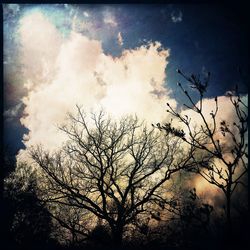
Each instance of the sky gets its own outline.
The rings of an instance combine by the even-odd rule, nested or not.
[[[226,110],[227,104],[223,96],[238,83],[242,96],[248,92],[245,83],[248,79],[246,73],[248,66],[248,46],[246,17],[234,6],[203,4],[128,5],[120,4],[112,5],[28,4],[4,4],[3,9],[4,53],[3,67],[4,71],[4,142],[13,154],[34,144],[43,143],[49,150],[57,147],[66,139],[57,132],[57,126],[65,121],[67,112],[74,112],[76,103],[87,110],[96,110],[102,107],[116,118],[126,114],[135,114],[151,123],[156,123],[167,119],[166,102],[177,108],[185,102],[176,84],[179,80],[186,87],[187,83],[176,72],[177,67],[187,74],[193,73],[205,77],[207,72],[211,72],[210,85],[206,94],[207,102],[217,96],[221,96],[222,107]],[[221,116],[229,117],[231,112],[222,112]],[[242,69],[242,78],[238,72],[238,67]],[[195,93],[190,93],[196,98]]]

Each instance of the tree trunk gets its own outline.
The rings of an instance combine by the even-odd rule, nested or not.
[[[232,231],[231,214],[231,206],[232,184],[232,178],[233,174],[232,170],[232,166],[230,163],[228,166],[228,173],[229,171],[228,180],[226,194],[226,210],[227,228],[227,235],[228,241],[231,241]]]
[[[120,247],[122,244],[123,228],[123,226],[115,226],[117,227],[113,228],[112,233],[113,238],[113,242],[116,247]]]
[[[231,214],[231,195],[229,191],[227,192],[226,201],[226,212],[227,228],[227,237],[230,241],[231,237],[232,231]]]

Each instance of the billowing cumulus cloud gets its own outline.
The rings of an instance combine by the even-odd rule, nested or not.
[[[169,97],[169,93],[164,86],[166,76],[165,72],[169,51],[161,47],[160,42],[150,43],[131,50],[124,50],[120,56],[113,57],[104,53],[101,42],[97,40],[92,40],[81,34],[73,31],[69,37],[63,39],[55,27],[40,13],[34,13],[23,18],[20,24],[21,48],[21,59],[23,63],[24,78],[28,92],[27,96],[23,98],[25,109],[21,122],[30,132],[24,136],[24,144],[28,148],[32,145],[41,144],[47,149],[55,149],[66,139],[56,126],[64,123],[68,112],[76,112],[76,104],[80,105],[87,111],[103,108],[114,117],[119,117],[125,114],[137,114],[139,118],[144,119],[151,123],[162,120],[166,117],[165,102],[167,101],[176,106],[175,101]]]
[[[67,122],[67,112],[76,112],[76,104],[84,108],[86,112],[93,111],[103,108],[113,117],[118,118],[125,114],[137,114],[139,118],[144,119],[149,123],[163,122],[167,117],[165,102],[169,102],[174,109],[177,103],[169,97],[169,88],[165,84],[167,76],[165,72],[170,51],[163,48],[159,42],[146,42],[142,46],[122,51],[121,55],[114,57],[105,53],[101,40],[91,38],[87,34],[98,31],[102,29],[92,29],[93,25],[89,12],[82,12],[85,18],[89,22],[78,19],[76,14],[72,12],[72,31],[70,35],[65,37],[60,32],[44,15],[37,11],[23,17],[20,21],[19,34],[20,38],[19,57],[19,62],[22,66],[22,79],[28,93],[23,99],[23,105],[19,104],[13,109],[6,111],[5,116],[12,117],[19,115],[24,103],[24,112],[21,122],[29,131],[24,137],[24,143],[27,149],[33,145],[42,144],[44,148],[50,150],[57,149],[67,139],[57,126]],[[197,193],[213,204],[216,202],[223,203],[222,192],[198,176],[194,176],[190,181],[190,186],[196,187]],[[222,120],[229,121],[234,121],[236,116],[229,98],[222,96],[218,98],[219,109],[216,122],[218,126]],[[111,12],[103,11],[102,22],[109,29],[115,30],[113,34],[119,44],[123,45],[123,33],[117,31],[118,22]],[[205,117],[211,120],[210,112],[215,109],[214,99],[204,99],[203,106]],[[192,118],[192,128],[200,126],[201,121],[198,115],[189,111],[180,111]],[[229,139],[222,137],[219,132],[217,137],[226,147],[232,145]],[[172,16],[172,22],[182,22],[182,13]],[[26,155],[27,150],[21,150],[17,159],[23,159]],[[83,35],[84,29],[88,32]],[[180,126],[180,122],[175,125]]]
[[[21,19],[20,24],[19,32],[21,45],[19,50],[20,58],[20,63],[22,66],[23,78],[25,83],[30,87],[34,85],[38,85],[42,83],[46,83],[51,82],[55,74],[55,61],[59,52],[62,43],[62,39],[60,34],[57,30],[40,12],[35,12],[29,15],[28,15]]]

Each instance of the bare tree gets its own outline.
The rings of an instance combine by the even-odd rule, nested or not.
[[[116,122],[108,118],[102,111],[98,115],[92,114],[90,120],[77,105],[77,116],[70,115],[70,124],[59,128],[67,134],[69,139],[62,149],[55,153],[48,153],[40,147],[33,148],[30,153],[37,165],[42,170],[40,174],[42,181],[40,188],[44,188],[47,192],[41,192],[41,198],[46,202],[79,208],[95,216],[96,220],[102,220],[110,226],[111,233],[115,244],[120,246],[126,226],[133,222],[137,216],[147,211],[153,206],[159,205],[164,199],[164,194],[161,189],[175,172],[192,165],[191,157],[193,152],[184,157],[180,150],[180,139],[171,135],[165,136],[157,130],[153,128],[148,129],[144,123],[140,123],[137,118],[128,116]]]
[[[158,128],[162,129],[169,133],[173,134],[184,141],[193,148],[196,148],[196,154],[193,154],[193,158],[196,165],[195,171],[211,184],[216,186],[221,189],[225,196],[226,200],[226,217],[230,233],[231,231],[231,204],[232,196],[239,184],[245,186],[248,184],[243,180],[247,173],[248,153],[247,155],[248,146],[247,142],[248,120],[248,108],[240,96],[236,87],[235,92],[229,92],[227,95],[232,105],[229,109],[231,108],[236,118],[229,121],[219,120],[218,114],[219,106],[217,97],[214,98],[215,108],[210,114],[210,118],[207,117],[204,110],[204,95],[208,85],[210,72],[202,83],[199,76],[191,75],[191,77],[185,76],[180,70],[176,70],[191,84],[191,87],[199,92],[199,101],[197,105],[188,91],[187,92],[179,82],[178,85],[191,104],[185,105],[186,109],[194,113],[194,117],[199,118],[201,122],[194,128],[192,124],[192,116],[188,116],[184,113],[179,113],[168,104],[168,112],[172,114],[184,127],[180,129],[170,123],[163,125],[158,124]],[[185,128],[187,132],[184,132]]]

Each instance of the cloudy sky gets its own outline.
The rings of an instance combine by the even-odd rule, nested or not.
[[[222,96],[237,83],[243,95],[248,91],[244,84],[248,58],[248,46],[245,19],[235,6],[197,5],[74,5],[64,4],[31,5],[8,4],[3,6],[4,36],[4,129],[5,143],[14,152],[33,144],[42,143],[49,148],[57,147],[63,140],[57,132],[57,125],[63,122],[67,112],[72,112],[77,103],[87,110],[95,110],[103,107],[116,118],[127,113],[134,113],[151,123],[163,121],[166,117],[166,101],[177,107],[185,102],[176,86],[177,81],[185,83],[176,72],[177,67],[188,74],[197,73],[204,77],[209,70],[212,74],[207,96],[207,102],[215,96]],[[237,67],[243,70],[243,79],[238,75]]]

